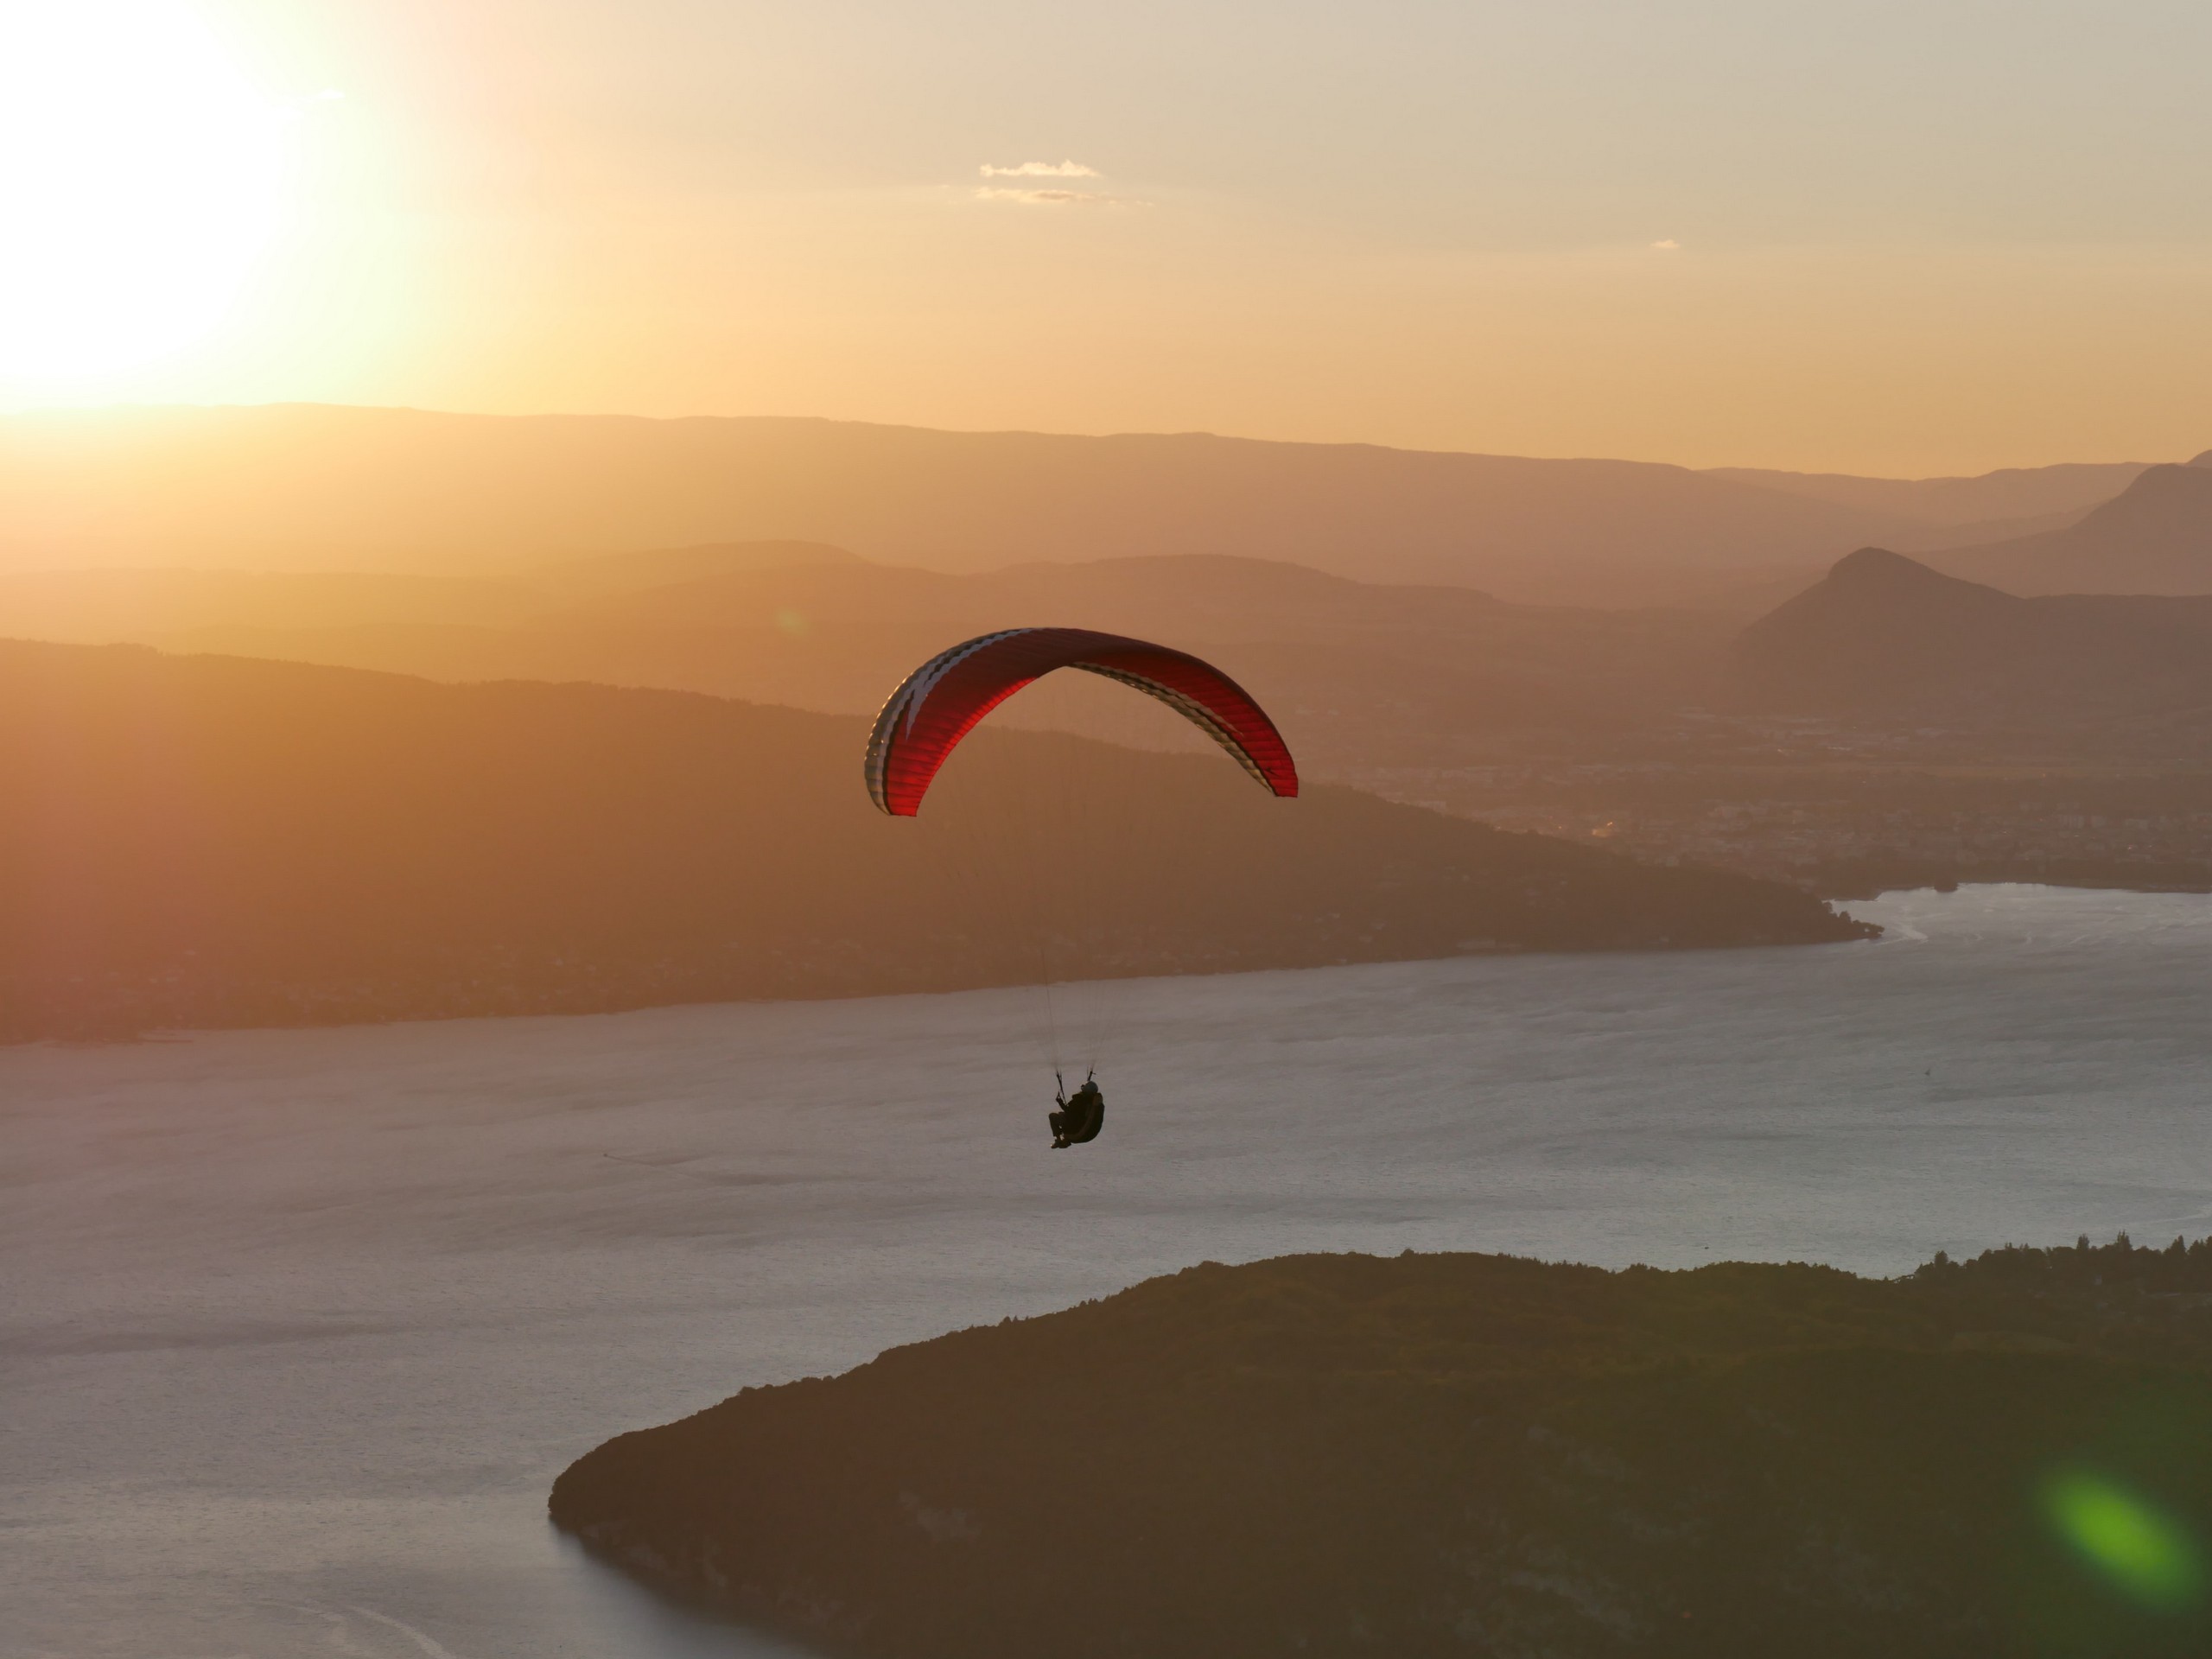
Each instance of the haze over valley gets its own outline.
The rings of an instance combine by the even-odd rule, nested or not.
[[[22,418],[10,428],[20,515],[0,580],[0,628],[20,637],[348,666],[451,681],[592,681],[862,716],[904,672],[946,642],[1030,618],[1172,639],[1223,662],[1285,721],[1309,775],[1503,826],[1792,882],[1825,897],[1864,896],[1892,880],[2049,879],[2169,887],[2212,884],[2212,819],[2198,613],[2212,589],[2212,467],[2076,466],[1913,482],[1186,440],[1054,439],[765,423],[458,420],[395,410],[270,410]],[[1014,700],[997,720],[1160,749],[1208,749],[1195,731],[1056,684]],[[644,518],[728,538],[586,553],[574,544],[613,537],[616,501],[644,503]],[[156,563],[22,568],[44,556],[112,560],[123,548]],[[1961,546],[1962,534],[2056,518],[2060,525]],[[1871,526],[1891,532],[1881,554],[1844,545]]]

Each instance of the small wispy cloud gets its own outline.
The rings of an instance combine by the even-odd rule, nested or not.
[[[1664,251],[1678,251],[1681,245],[1678,240],[1672,238],[1664,238],[1649,244],[1652,249]]]
[[[1019,188],[999,187],[983,187],[974,192],[977,199],[1035,206],[1103,205],[1116,203],[1118,199],[1096,193],[1051,188]]]
[[[1080,189],[1064,185],[986,185],[974,189],[973,195],[979,200],[1039,207],[1141,207],[1152,206],[1149,202],[1090,189]],[[1068,159],[1058,162],[1026,162],[1015,166],[982,165],[978,171],[985,179],[1098,180],[1104,176],[1097,168]]]
[[[1071,160],[1056,163],[1032,161],[1007,167],[987,163],[979,168],[980,175],[986,178],[1014,177],[1093,178],[1103,176],[1095,168]]]

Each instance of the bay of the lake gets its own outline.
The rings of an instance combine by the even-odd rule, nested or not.
[[[747,1385],[835,1370],[950,1327],[1052,1309],[1195,1262],[1309,1251],[1486,1250],[1611,1264],[1807,1259],[1880,1274],[2004,1243],[2204,1233],[2212,1194],[2212,897],[1990,887],[1852,906],[1890,931],[1871,944],[1642,956],[1495,957],[1118,984],[1094,998],[1112,1013],[1106,1135],[1087,1148],[1048,1151],[1031,992],[705,1007],[602,1016],[199,1034],[171,1042],[0,1050],[0,1656],[186,1659],[334,1654],[540,1659],[778,1652],[772,1643],[673,1611],[563,1544],[543,1522],[544,1492],[565,1464],[610,1434],[685,1414]]]

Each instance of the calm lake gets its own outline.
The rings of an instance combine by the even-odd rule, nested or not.
[[[747,1385],[837,1370],[949,1327],[1058,1307],[1186,1264],[1309,1250],[1490,1249],[1608,1264],[1801,1259],[1894,1274],[1943,1249],[2212,1231],[2212,898],[1987,887],[1850,906],[1891,929],[1872,944],[1674,955],[1494,958],[1131,983],[1066,997],[1105,1011],[1106,1135],[1076,1152],[1048,1151],[1033,992],[686,1008],[612,1016],[213,1034],[137,1046],[0,1049],[0,1656],[287,1659],[301,1654],[601,1659],[785,1651],[668,1609],[564,1546],[543,1524],[544,1491],[564,1464],[610,1434],[687,1414]]]

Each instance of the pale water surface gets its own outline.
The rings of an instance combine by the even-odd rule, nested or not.
[[[543,1492],[564,1464],[613,1433],[683,1415],[748,1384],[836,1370],[952,1326],[1060,1306],[1188,1263],[1306,1250],[1497,1249],[1611,1264],[1804,1258],[1883,1274],[2005,1241],[2204,1233],[2212,1224],[2212,898],[1997,887],[1898,895],[1859,908],[1892,929],[1881,944],[1746,952],[1472,960],[1135,983],[1120,988],[1107,1135],[1079,1153],[1048,1153],[1027,994],[684,1008],[616,1016],[213,1034],[167,1045],[0,1050],[0,1655],[606,1659],[779,1651],[761,1638],[671,1611],[563,1546],[543,1522]]]

